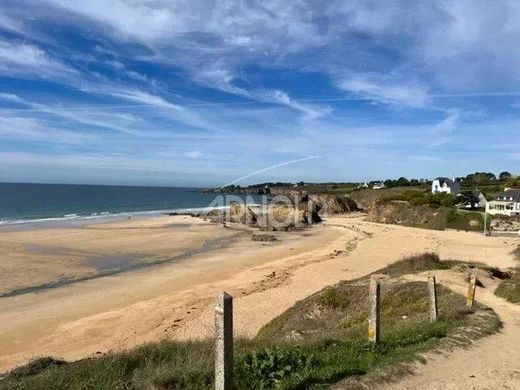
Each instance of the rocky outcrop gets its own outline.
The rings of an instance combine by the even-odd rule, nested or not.
[[[247,205],[236,202],[231,204],[228,211],[220,210],[212,210],[202,215],[202,217],[213,222],[221,223],[225,222],[238,223],[259,228],[267,231],[299,229],[322,221],[322,216],[357,211],[357,204],[350,198],[327,194],[321,195],[309,195],[298,193],[290,193],[282,196],[274,197],[269,204],[260,207]]]
[[[248,225],[257,225],[257,215],[253,212],[249,206],[238,203],[232,203],[229,210],[229,222],[242,223]]]
[[[302,228],[318,222],[317,220],[313,220],[312,215],[308,210],[297,208],[283,204],[270,204],[265,208],[259,209],[259,214],[257,214],[257,225],[260,229],[270,231],[284,231],[296,228]]]
[[[309,195],[309,202],[312,202],[315,206],[315,208],[320,216],[327,215],[341,214],[346,213],[358,211],[359,209],[355,201],[347,196],[343,196],[328,194],[322,194],[318,195]]]

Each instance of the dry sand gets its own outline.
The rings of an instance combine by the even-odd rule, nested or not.
[[[133,221],[108,224],[99,229],[84,229],[80,232],[65,232],[60,241],[59,234],[50,230],[35,232],[11,232],[8,239],[0,232],[0,253],[8,253],[9,245],[32,244],[58,246],[70,245],[94,255],[110,253],[124,247],[127,253],[143,253],[168,256],[200,246],[200,239],[232,237],[234,241],[225,247],[194,255],[181,261],[94,279],[49,290],[0,299],[0,371],[6,370],[35,356],[50,355],[73,359],[111,350],[129,347],[142,342],[164,338],[190,338],[211,336],[213,331],[212,302],[219,291],[226,290],[235,297],[235,333],[240,336],[254,336],[260,327],[301,299],[333,283],[366,275],[406,255],[427,251],[436,251],[442,258],[482,262],[502,268],[513,266],[514,260],[510,253],[518,242],[516,238],[485,237],[475,233],[434,231],[364,222],[361,216],[328,218],[325,223],[304,231],[278,234],[278,241],[264,243],[251,241],[248,233],[198,222],[192,227],[172,230],[169,225],[180,222],[177,217],[140,221],[137,227]],[[26,253],[20,250],[23,266],[28,267],[38,253]],[[78,235],[87,242],[75,244],[68,240]],[[202,235],[186,237],[190,229]],[[31,274],[21,278],[25,284],[31,280]],[[183,244],[166,244],[179,239]],[[51,258],[40,258],[42,265]],[[9,275],[2,275],[3,280],[10,280]]]

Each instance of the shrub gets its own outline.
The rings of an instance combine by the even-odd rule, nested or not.
[[[444,207],[450,207],[454,206],[454,198],[450,196],[451,197],[443,197],[440,202],[440,205]]]
[[[410,205],[415,206],[421,206],[426,204],[426,200],[424,196],[420,198],[414,198],[409,201]]]
[[[517,272],[509,279],[502,280],[499,284],[495,291],[495,295],[502,297],[510,302],[520,304],[520,273]]]
[[[344,295],[339,291],[333,287],[328,287],[324,289],[324,290],[320,300],[322,304],[328,307],[335,308],[339,308],[348,306],[348,301]]]
[[[237,378],[241,380],[240,387],[243,388],[264,390],[277,388],[281,381],[288,378],[296,372],[304,371],[312,367],[313,361],[313,356],[305,354],[298,348],[285,349],[278,347],[266,348],[257,352],[255,351],[245,356],[242,360],[238,362],[237,371]]]

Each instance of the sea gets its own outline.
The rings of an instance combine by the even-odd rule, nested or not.
[[[41,184],[15,183],[0,183],[0,225],[39,224],[79,224],[92,222],[123,219],[134,216],[143,216],[160,215],[166,213],[181,213],[198,212],[209,207],[214,208],[226,207],[226,200],[218,198],[218,194],[204,193],[198,188],[160,187],[93,185]],[[248,203],[255,203],[259,201],[259,197],[248,197]]]

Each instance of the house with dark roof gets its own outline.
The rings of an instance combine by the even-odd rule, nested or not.
[[[451,194],[455,196],[459,193],[460,189],[460,185],[457,181],[444,177],[438,177],[433,180],[432,185],[432,194],[441,193],[446,193]]]
[[[486,212],[492,215],[498,215],[496,214],[511,216],[520,216],[520,189],[508,189],[505,191],[500,193],[496,196],[495,200],[488,202],[486,206]]]

